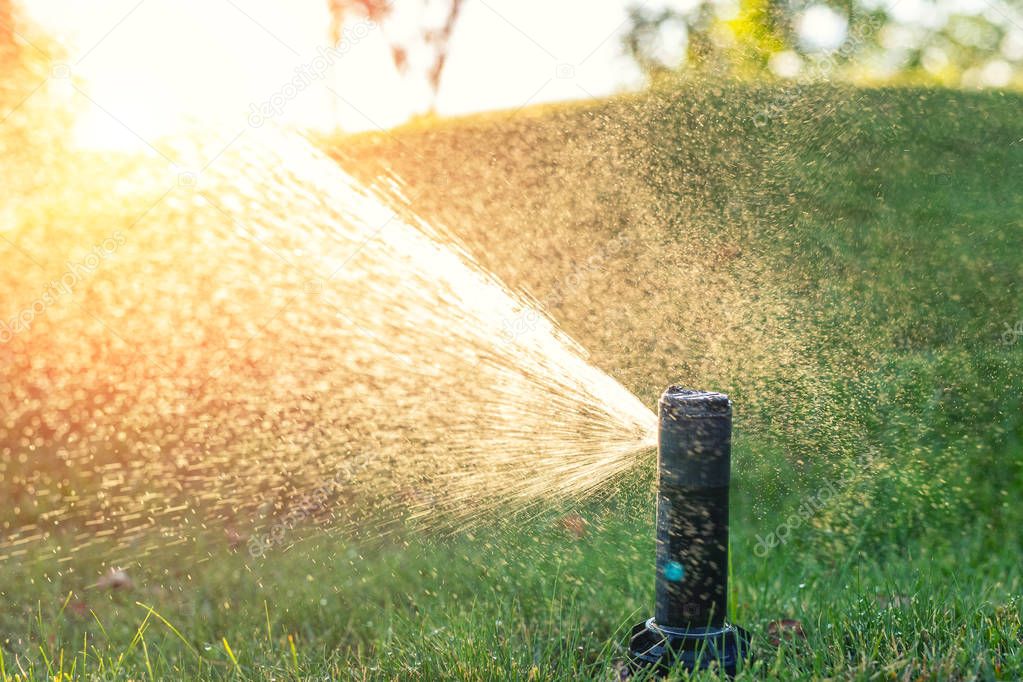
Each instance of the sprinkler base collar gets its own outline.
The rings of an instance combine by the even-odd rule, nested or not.
[[[658,626],[651,617],[645,622],[637,624],[633,629],[629,647],[631,664],[634,669],[653,668],[660,674],[667,674],[672,667],[680,667],[688,671],[708,669],[714,662],[730,676],[734,676],[740,664],[748,658],[750,653],[750,634],[737,626],[726,624],[720,627],[680,629]]]

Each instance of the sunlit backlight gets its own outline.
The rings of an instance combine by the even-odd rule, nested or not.
[[[23,504],[14,504],[0,559],[70,559],[88,548],[131,559],[194,541],[209,527],[223,527],[266,550],[266,528],[314,495],[317,516],[342,528],[373,528],[373,523],[405,518],[431,526],[472,524],[496,512],[579,498],[629,471],[654,444],[655,416],[623,385],[587,360],[586,353],[529,299],[509,289],[476,261],[450,232],[415,217],[395,180],[369,190],[294,133],[280,131],[275,116],[256,125],[244,115],[238,135],[223,135],[248,92],[231,78],[229,67],[245,57],[218,43],[213,29],[193,32],[197,48],[183,57],[155,37],[190,18],[155,0],[129,7],[117,30],[101,36],[73,60],[53,66],[44,94],[85,100],[76,125],[43,94],[26,100],[6,132],[26,150],[25,126],[47,133],[34,142],[45,149],[8,159],[13,178],[29,178],[23,191],[7,187],[17,250],[0,274],[4,311],[0,446],[5,482]],[[62,147],[66,128],[86,147],[122,147],[134,153],[114,154]],[[161,54],[174,63],[145,65],[142,55]],[[54,163],[38,168],[38,154],[49,153]]]
[[[253,127],[251,112],[270,110],[265,121],[303,128],[361,130],[392,126],[408,118],[413,105],[388,57],[387,46],[379,32],[354,19],[341,48],[331,53],[326,3],[300,3],[246,2],[242,3],[154,0],[141,3],[113,1],[74,5],[54,0],[31,0],[26,4],[33,19],[57,36],[68,51],[65,61],[53,64],[53,79],[68,80],[67,88],[81,110],[75,137],[84,146],[133,150],[159,146],[159,139],[187,129],[222,130],[237,134]]]
[[[305,142],[263,129],[229,146],[195,181],[166,188],[166,164],[159,158],[108,178],[98,171],[46,184],[23,215],[48,207],[45,230],[20,229],[19,246],[41,258],[0,276],[2,299],[18,303],[3,349],[6,393],[0,396],[2,455],[33,461],[6,483],[33,500],[31,510],[18,511],[0,557],[69,558],[89,547],[130,558],[194,541],[203,528],[222,525],[255,543],[255,555],[279,541],[264,529],[314,495],[317,516],[336,526],[370,528],[374,522],[406,518],[431,526],[472,524],[497,512],[583,496],[630,470],[654,443],[654,415],[620,383],[587,361],[583,350],[548,318],[478,265],[449,233],[415,219],[394,186],[371,193]],[[192,140],[172,154],[194,168],[210,157],[209,149]],[[69,266],[74,272],[67,294],[47,288]],[[52,555],[31,548],[51,540]]]
[[[796,22],[796,28],[800,43],[807,49],[811,51],[832,51],[841,46],[846,37],[848,28],[848,19],[827,5],[816,4],[811,6],[801,13]]]

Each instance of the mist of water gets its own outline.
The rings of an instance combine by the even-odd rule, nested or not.
[[[585,352],[527,298],[510,290],[477,263],[447,230],[418,221],[394,180],[368,190],[302,139],[269,132],[236,142],[209,164],[213,151],[194,144],[171,153],[181,168],[209,163],[205,172],[172,176],[158,158],[86,174],[67,174],[13,206],[17,221],[0,282],[12,325],[3,347],[0,441],[4,483],[16,499],[0,555],[65,560],[89,546],[125,559],[194,540],[210,527],[222,527],[260,553],[285,539],[275,519],[286,518],[288,528],[313,519],[335,526],[409,514],[430,522],[470,523],[491,511],[587,494],[630,467],[653,444],[654,416],[634,395],[587,360]]]

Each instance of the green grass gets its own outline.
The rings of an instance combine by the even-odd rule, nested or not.
[[[321,545],[247,569],[240,560],[195,565],[184,575],[170,576],[128,593],[88,597],[90,613],[72,613],[62,605],[57,585],[44,590],[50,600],[24,612],[24,638],[6,643],[6,674],[33,660],[32,677],[52,676],[60,669],[115,679],[155,678],[362,679],[394,678],[545,679],[608,678],[621,659],[628,626],[646,617],[650,609],[651,519],[638,486],[634,504],[619,502],[585,509],[592,530],[581,540],[543,524],[524,528],[488,528],[472,537],[360,552]],[[884,562],[855,551],[830,558],[792,549],[776,550],[767,562],[735,553],[735,618],[756,633],[757,662],[749,678],[847,676],[924,679],[1013,678],[1022,665],[1017,544],[997,548],[984,537],[984,526],[977,522],[946,543],[917,542],[886,553]],[[781,618],[799,618],[808,637],[774,646],[766,639],[770,621]],[[740,530],[732,547],[749,546],[751,538]]]
[[[1023,342],[1004,344],[1001,332],[1023,318],[1023,96],[906,89],[858,90],[817,87],[794,99],[777,90],[736,85],[711,89],[683,84],[678,89],[509,115],[491,115],[329,143],[355,172],[372,178],[384,163],[403,177],[415,208],[429,219],[451,225],[490,269],[545,301],[582,255],[618,233],[642,234],[642,245],[602,264],[606,274],[551,304],[552,311],[604,366],[648,402],[673,379],[728,390],[736,400],[732,605],[734,620],[754,632],[756,660],[745,679],[1018,679],[1023,676],[1023,546]],[[653,491],[649,465],[601,499],[520,519],[486,520],[471,532],[439,537],[408,525],[373,543],[325,534],[253,561],[210,540],[134,575],[133,589],[111,592],[90,588],[102,570],[102,556],[61,571],[40,565],[1,566],[0,678],[197,679],[616,679],[630,627],[652,611]],[[757,538],[773,531],[830,482],[837,492],[822,508],[802,517],[786,543],[758,557]],[[798,619],[806,636],[771,642],[770,622]],[[580,538],[557,520],[576,512],[589,522]],[[726,286],[736,297],[723,297],[699,287]]]

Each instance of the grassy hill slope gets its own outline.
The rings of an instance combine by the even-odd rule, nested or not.
[[[1023,676],[1021,505],[1023,482],[1023,336],[1013,333],[1023,314],[1023,96],[907,89],[771,88],[682,84],[675,90],[449,121],[323,142],[345,167],[370,182],[387,170],[400,178],[412,209],[435,225],[446,225],[484,264],[513,286],[525,288],[592,353],[592,360],[650,403],[673,381],[730,392],[736,404],[731,616],[756,634],[757,667],[746,676],[792,679],[1013,679]],[[60,668],[118,679],[156,678],[251,679],[615,679],[629,628],[652,611],[653,498],[649,468],[608,490],[606,498],[568,509],[541,510],[536,518],[495,520],[455,537],[396,536],[369,548],[332,537],[254,562],[211,548],[209,561],[136,578],[132,592],[100,593],[85,568],[58,576],[4,575],[4,599],[15,605],[1,616],[3,675],[53,676]],[[800,620],[802,634],[776,635],[780,618]],[[785,541],[762,552],[759,539],[786,527]]]

